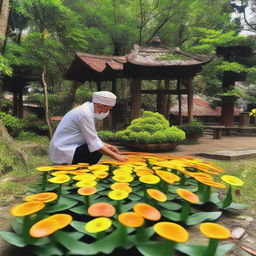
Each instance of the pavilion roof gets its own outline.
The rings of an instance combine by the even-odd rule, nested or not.
[[[137,45],[134,46],[130,53],[126,57],[128,62],[136,65],[147,66],[189,66],[206,64],[212,60],[212,58],[204,56],[192,55],[181,50],[177,47],[173,49],[168,48],[163,46],[158,47],[154,46],[145,47]]]
[[[108,81],[119,77],[134,78],[145,80],[174,79],[178,77],[190,76],[194,76],[201,71],[201,66],[211,61],[213,57],[193,55],[182,51],[178,48],[170,49],[161,44],[160,39],[156,38],[159,41],[154,41],[148,46],[144,46],[134,45],[133,49],[125,56],[115,56],[95,55],[87,53],[77,52],[74,60],[66,72],[65,77],[67,80],[86,81]]]

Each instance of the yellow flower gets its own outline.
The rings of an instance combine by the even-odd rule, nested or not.
[[[49,171],[53,170],[53,167],[49,166],[40,166],[42,167],[37,167],[36,170],[41,171],[45,172],[43,171]]]
[[[122,200],[128,197],[129,193],[127,191],[121,190],[112,190],[114,191],[110,191],[108,194],[108,197],[114,200]]]
[[[99,171],[101,170],[97,171],[93,171],[95,172],[92,174],[94,174],[96,178],[101,179],[102,179],[106,178],[109,174],[109,173],[105,171]]]
[[[51,172],[51,175],[54,176],[64,175],[68,173],[67,171],[54,171],[56,172]]]
[[[223,175],[221,178],[223,181],[231,185],[236,186],[243,186],[244,184],[244,182],[240,179],[234,176],[228,175]]]
[[[156,174],[164,180],[169,180],[167,181],[171,180],[169,181],[173,180],[174,182],[179,181],[180,181],[180,177],[172,173],[166,171],[156,170]]]
[[[68,182],[70,179],[71,178],[67,175],[58,175],[58,176],[48,179],[48,181],[52,183],[56,183],[59,184]]]
[[[96,233],[101,232],[108,229],[112,224],[112,222],[109,218],[103,217],[98,217],[100,218],[96,218],[88,222],[85,226],[85,230],[90,233]]]
[[[124,173],[122,174],[115,175],[111,178],[114,180],[118,182],[132,182],[134,178],[129,174]]]
[[[80,174],[73,177],[73,180],[85,180],[92,181],[96,180],[96,178],[93,174],[87,173],[82,173],[84,174]]]
[[[95,171],[99,170],[104,171],[108,171],[109,170],[109,166],[107,165],[99,164],[95,164],[88,167],[88,169],[92,170],[90,171]]]
[[[129,185],[129,183],[125,183],[117,182],[115,183],[113,183],[110,188],[113,190],[123,190],[128,192],[129,193],[133,192],[132,191],[132,189]]]
[[[149,184],[156,184],[160,182],[160,178],[158,176],[154,175],[143,175],[145,176],[141,176],[139,179],[141,182]]]
[[[97,183],[96,181],[88,180],[82,180],[78,182],[75,184],[77,187],[94,187],[98,184]]]

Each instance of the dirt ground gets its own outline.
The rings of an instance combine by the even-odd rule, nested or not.
[[[235,231],[239,227],[243,232],[242,236],[238,239],[233,238],[233,239],[228,240],[235,243],[234,249],[226,255],[231,256],[245,256],[256,255],[256,213],[248,210],[234,211],[225,211],[222,216],[217,222],[226,225],[231,231]],[[172,152],[168,152],[163,154],[184,155],[194,155],[202,152],[206,153],[207,152],[229,150],[240,150],[255,149],[256,141],[256,137],[249,137],[243,136],[239,137],[235,136],[226,136],[218,140],[213,139],[210,135],[200,138],[197,144],[184,145],[180,145]],[[19,202],[20,199],[16,198],[12,198],[9,205],[0,205],[0,230],[8,230],[10,217],[9,210],[12,206]],[[16,256],[21,255],[20,249],[12,247],[0,238],[0,256]],[[191,237],[191,241],[204,241],[205,239],[199,232],[197,226],[190,229]],[[25,185],[34,181],[35,178],[29,177],[30,178],[17,180]],[[124,148],[120,149],[127,151],[130,149]],[[252,250],[250,253],[245,250]],[[25,255],[30,256],[26,252]]]

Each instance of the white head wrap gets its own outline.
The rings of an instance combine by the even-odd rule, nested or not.
[[[100,91],[93,93],[92,98],[92,102],[95,103],[101,104],[109,106],[114,106],[116,103],[116,96],[112,93],[108,91]]]

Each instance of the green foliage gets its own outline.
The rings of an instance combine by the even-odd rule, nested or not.
[[[217,68],[222,71],[231,71],[237,73],[246,72],[250,72],[254,73],[256,72],[256,68],[254,67],[246,67],[246,66],[241,64],[237,62],[233,62],[223,61]]]
[[[13,137],[17,137],[22,130],[23,130],[25,126],[24,121],[16,117],[9,114],[3,113],[5,112],[0,112],[0,118],[11,136]]]
[[[7,146],[3,143],[1,141],[0,146],[0,174],[6,173],[12,170],[15,164],[15,156],[12,154],[8,154],[8,150]]]
[[[98,135],[102,141],[103,140],[105,142],[109,141],[113,141],[117,140],[116,135],[114,132],[110,131],[100,131],[99,130]]]
[[[178,142],[182,141],[185,137],[185,133],[181,130],[174,126],[169,127],[169,123],[164,116],[158,113],[154,113],[149,111],[145,111],[141,117],[132,121],[130,125],[125,129],[127,130],[120,131],[116,133],[118,138],[125,141],[129,142],[144,143],[159,143],[174,142]]]
[[[13,71],[11,67],[8,59],[1,55],[0,56],[0,75],[3,74],[10,76],[12,75],[12,71]]]
[[[48,128],[44,120],[40,119],[34,114],[28,114],[23,120],[25,126],[27,131],[31,132],[32,137],[33,139],[33,134],[42,135],[43,135],[47,134],[48,130]],[[21,133],[21,136],[24,136],[24,134],[22,135]]]
[[[13,107],[13,105],[12,101],[8,100],[5,99],[0,97],[0,112],[10,113]]]
[[[179,128],[185,132],[186,136],[187,139],[188,137],[188,139],[194,136],[198,137],[197,138],[202,136],[203,134],[203,124],[200,122],[196,121],[192,121],[192,122],[179,126]]]

